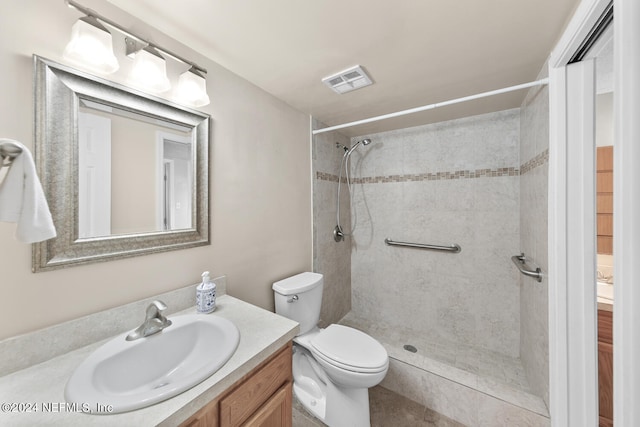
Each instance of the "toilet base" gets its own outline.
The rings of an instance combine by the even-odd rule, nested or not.
[[[293,366],[294,383],[293,388],[294,394],[306,410],[330,427],[370,427],[369,398],[367,388],[348,388],[340,387],[332,382],[307,350],[294,345]]]

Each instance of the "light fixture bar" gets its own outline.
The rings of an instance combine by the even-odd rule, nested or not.
[[[169,50],[162,48],[127,30],[113,21],[101,15],[90,9],[83,6],[74,0],[65,0],[68,6],[76,9],[85,15],[93,17],[126,35],[148,45],[152,45],[156,50],[192,67],[198,71],[206,74],[207,70],[199,65],[180,56]]]

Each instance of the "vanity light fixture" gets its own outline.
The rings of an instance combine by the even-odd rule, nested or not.
[[[158,93],[166,92],[172,87],[166,73],[166,62],[163,56],[153,46],[147,45],[133,54],[134,58],[133,66],[129,76],[129,80],[132,85],[149,92]]]
[[[210,100],[206,88],[206,81],[203,75],[195,68],[192,67],[180,75],[176,92],[176,96],[179,102],[185,104],[195,107],[199,107],[210,104]]]
[[[81,18],[73,25],[71,39],[65,49],[63,54],[64,58],[69,60],[80,66],[101,74],[110,74],[118,70],[119,65],[113,51],[111,33],[93,16],[89,15]]]
[[[176,102],[192,107],[199,107],[208,105],[210,101],[206,91],[206,69],[166,49],[151,43],[132,33],[113,21],[83,6],[74,0],[66,0],[67,5],[76,9],[87,16],[80,18],[73,28],[73,35],[72,40],[65,50],[64,57],[84,68],[101,73],[114,73],[118,68],[118,63],[113,51],[111,34],[107,28],[118,31],[124,35],[127,48],[127,56],[133,57],[134,61],[128,81],[137,88],[157,94],[168,91],[172,86],[166,72],[166,61],[169,57],[189,67],[180,75],[177,88],[174,92]],[[72,49],[77,32],[82,35],[86,33],[97,34],[96,38],[101,42],[92,42],[91,46],[82,50]],[[108,61],[109,67],[97,68],[91,65],[96,62],[94,56],[104,50],[111,52],[111,57]]]

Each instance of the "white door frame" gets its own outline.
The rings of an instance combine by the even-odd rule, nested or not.
[[[614,171],[614,304],[613,326],[614,346],[614,424],[621,427],[640,425],[640,235],[640,47],[640,2],[636,0],[616,0],[614,11],[614,70],[615,74],[614,111],[615,116]]]
[[[559,427],[594,427],[598,425],[597,396],[597,365],[592,359],[596,354],[595,291],[585,292],[588,282],[583,281],[595,262],[595,252],[591,244],[589,250],[575,250],[590,232],[595,240],[595,232],[590,221],[584,218],[590,189],[579,187],[584,180],[585,169],[594,167],[584,155],[585,147],[579,141],[580,133],[589,132],[584,111],[569,111],[577,105],[572,103],[568,92],[572,90],[571,96],[584,96],[588,90],[589,77],[584,75],[584,69],[574,73],[567,68],[570,59],[578,49],[608,5],[609,0],[583,0],[549,59],[549,76],[550,106],[548,247],[549,253],[549,384],[551,425]],[[592,318],[585,319],[585,313],[592,311]],[[595,282],[595,272],[587,280]],[[578,356],[586,351],[586,357]],[[568,168],[569,162],[576,167]]]
[[[581,289],[575,279],[586,273],[586,267],[594,255],[585,250],[578,254],[568,250],[591,232],[589,224],[582,222],[580,227],[569,227],[568,223],[576,219],[568,216],[572,209],[569,199],[575,197],[575,182],[580,180],[582,168],[570,170],[567,166],[569,159],[568,142],[570,117],[568,100],[567,63],[609,4],[609,0],[582,0],[566,30],[549,59],[550,89],[549,234],[549,329],[550,405],[551,422],[553,426],[596,426],[598,422],[593,385],[597,377],[591,357],[571,357],[586,351],[590,353],[597,332],[590,318],[585,321],[584,314],[593,309],[593,295]],[[614,281],[614,423],[622,427],[640,425],[640,370],[637,365],[640,360],[640,262],[640,143],[640,59],[638,55],[640,35],[640,2],[636,0],[615,0],[614,35],[614,77],[615,83],[614,106],[615,123],[614,178]],[[584,201],[587,189],[583,188],[577,198]],[[582,156],[583,165],[590,159]],[[572,194],[567,190],[573,182]]]
[[[552,134],[549,149],[549,317],[550,409],[552,426],[597,426],[597,392],[595,259],[594,146],[594,104],[595,92],[593,60],[586,62],[550,69],[550,130]]]

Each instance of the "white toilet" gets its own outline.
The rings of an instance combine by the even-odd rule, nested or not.
[[[325,329],[317,328],[322,300],[323,282],[322,274],[305,272],[277,282],[273,284],[276,313],[300,323],[300,334],[294,339],[293,360],[294,394],[306,409],[330,427],[370,427],[368,388],[379,384],[387,373],[389,362],[387,352],[379,342],[361,331],[345,326],[332,324]]]

